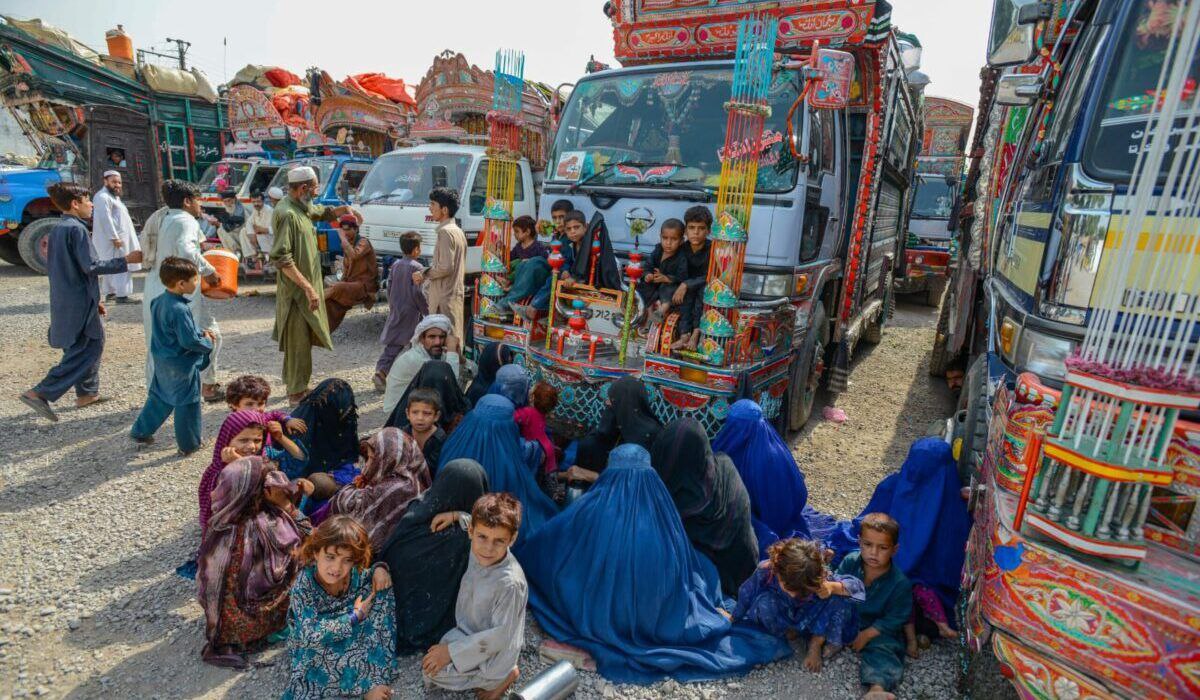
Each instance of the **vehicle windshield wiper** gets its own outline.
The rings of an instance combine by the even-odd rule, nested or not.
[[[365,205],[377,201],[386,200],[400,195],[391,192],[378,194],[363,200],[357,203],[359,205]]]
[[[677,163],[669,162],[652,162],[630,161],[608,163],[606,165],[584,178],[572,184],[568,188],[568,193],[572,194],[578,191],[581,187],[610,172],[618,166],[626,166],[642,168],[666,166],[671,166],[684,167]],[[671,182],[668,180],[663,180],[657,182]]]

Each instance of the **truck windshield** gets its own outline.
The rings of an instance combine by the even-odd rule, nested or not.
[[[287,192],[287,173],[292,169],[298,166],[306,165],[314,169],[318,177],[318,182],[323,192],[325,185],[329,180],[336,164],[335,160],[327,159],[305,159],[305,160],[287,163],[280,168],[267,187],[279,187],[282,191]]]
[[[360,191],[362,204],[373,203],[404,204],[411,203],[427,206],[429,193],[436,187],[451,187],[462,193],[467,175],[474,158],[469,154],[419,152],[384,155],[378,159],[364,180]]]
[[[731,93],[732,69],[720,67],[685,69],[674,67],[668,70],[601,76],[583,80],[573,92],[561,119],[550,161],[552,167],[546,176],[549,181],[630,186],[688,183],[693,187],[717,187],[724,155],[727,114],[723,107]],[[780,75],[769,92],[772,111],[765,124],[757,186],[759,192],[786,192],[795,186],[798,166],[784,140],[787,113],[797,96],[795,84],[786,76]],[[621,163],[638,163],[630,167],[614,167]]]
[[[229,189],[238,189],[248,176],[251,166],[249,162],[220,161],[210,165],[201,178],[198,184],[201,192],[214,193]]]
[[[937,219],[950,219],[955,196],[955,187],[951,185],[942,177],[932,178],[919,178],[916,192],[914,196],[911,214],[912,218]]]
[[[1086,157],[1089,172],[1095,176],[1116,182],[1128,181],[1133,173],[1148,118],[1156,101],[1162,97],[1158,93],[1159,78],[1171,38],[1175,15],[1181,10],[1179,0],[1136,0],[1136,4],[1118,38],[1119,46],[1115,67],[1108,77],[1100,105],[1100,118],[1092,130]],[[1194,60],[1184,90],[1183,98],[1189,102],[1200,78],[1200,60]],[[1172,158],[1169,154],[1163,161],[1163,177],[1168,172]],[[1172,153],[1178,144],[1179,136],[1172,136]],[[1177,120],[1176,124],[1182,126],[1185,116]]]

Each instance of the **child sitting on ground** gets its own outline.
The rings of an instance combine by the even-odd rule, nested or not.
[[[144,446],[153,442],[153,435],[174,411],[174,433],[179,452],[188,456],[201,446],[201,413],[200,372],[208,366],[215,338],[211,331],[199,331],[188,304],[199,283],[199,270],[192,260],[176,257],[166,257],[160,264],[159,277],[167,291],[151,302],[152,333],[150,347],[154,370],[146,401],[130,432],[131,439]]]
[[[804,665],[807,670],[817,672],[821,670],[823,655],[830,655],[854,640],[858,632],[857,604],[865,600],[864,585],[859,579],[848,575],[830,574],[826,566],[825,553],[818,543],[797,537],[774,542],[768,549],[768,559],[760,564],[753,575],[743,583],[738,592],[738,602],[731,616],[732,621],[754,624],[777,636],[810,635]]]
[[[710,246],[708,239],[713,220],[711,212],[704,205],[696,205],[685,211],[687,245],[683,251],[687,260],[687,272],[685,280],[676,289],[671,300],[673,305],[680,307],[679,337],[672,349],[695,350],[698,344],[700,320],[703,308],[703,291],[706,284],[709,264]]]
[[[440,425],[442,409],[440,397],[435,390],[427,388],[419,388],[413,390],[409,395],[405,410],[409,425],[403,430],[417,442],[421,449],[431,473],[436,472],[442,447],[446,439],[446,434]]]
[[[430,648],[421,662],[426,688],[434,686],[453,691],[476,690],[479,700],[499,700],[519,677],[518,660],[523,643],[524,622],[528,590],[523,570],[510,550],[520,528],[521,504],[508,493],[489,493],[477,500],[469,517],[462,513],[441,513],[434,520],[431,527],[435,532],[467,520],[472,553],[458,595],[455,612],[457,626],[444,635],[440,643]]]
[[[241,410],[257,411],[263,413],[267,421],[268,435],[273,437],[275,429],[270,424],[275,423],[281,424],[287,435],[304,435],[307,430],[307,424],[301,419],[292,417],[284,411],[270,410],[266,408],[270,395],[270,385],[264,378],[254,375],[242,375],[227,384],[225,392],[226,400],[231,413]],[[282,471],[291,478],[296,478],[302,475],[307,464],[306,456],[297,458],[281,446],[278,441],[269,441],[266,446],[276,448],[271,454],[267,455],[268,459],[277,463]],[[307,452],[302,440],[296,440],[295,444],[303,452]]]
[[[678,219],[672,218],[665,221],[660,228],[660,243],[655,246],[644,267],[645,273],[636,288],[646,307],[643,330],[649,329],[650,324],[662,320],[671,304],[672,298],[678,287],[687,277],[687,256],[680,251],[686,226]]]
[[[291,588],[288,621],[289,680],[282,697],[286,700],[329,697],[363,696],[368,700],[391,698],[390,686],[396,674],[395,643],[395,603],[390,576],[384,564],[370,565],[372,552],[365,529],[351,517],[338,515],[325,520],[305,542],[300,551],[301,570]]]
[[[304,450],[286,435],[278,422],[269,420],[265,414],[257,411],[242,410],[230,414],[221,425],[214,448],[212,460],[202,475],[199,487],[199,508],[201,531],[205,531],[212,512],[211,499],[219,474],[225,466],[242,457],[261,456],[275,468],[286,454],[290,459],[302,461],[306,458]],[[295,484],[306,494],[312,495],[313,485],[308,479],[295,479]],[[265,445],[265,436],[271,434],[274,445]]]
[[[539,484],[545,481],[544,476],[558,471],[556,449],[546,430],[546,419],[557,406],[559,398],[558,390],[544,382],[537,382],[530,391],[530,403],[515,410],[514,419],[520,430],[522,439],[536,442],[540,445],[544,454],[543,468],[538,475]]]
[[[417,325],[429,312],[428,302],[423,286],[414,283],[412,275],[425,269],[419,260],[421,253],[421,234],[410,230],[400,236],[400,248],[403,255],[392,263],[389,274],[387,291],[389,311],[380,339],[384,347],[377,362],[373,382],[376,391],[381,393],[386,390],[386,379],[396,359],[409,345]]]
[[[866,587],[866,599],[858,608],[860,631],[851,646],[860,653],[860,682],[869,689],[864,696],[867,700],[895,700],[894,690],[902,679],[905,650],[902,629],[909,619],[912,607],[912,586],[900,569],[892,564],[900,534],[898,523],[885,513],[870,513],[862,518],[859,542],[860,549],[847,555],[838,567],[838,573],[855,577],[863,581]]]

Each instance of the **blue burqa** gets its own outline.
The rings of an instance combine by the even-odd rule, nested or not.
[[[830,543],[839,559],[857,547],[861,520],[867,513],[885,512],[900,524],[900,542],[894,561],[912,583],[928,586],[936,592],[947,610],[953,610],[958,593],[971,521],[960,492],[962,486],[950,445],[938,437],[924,437],[913,443],[900,471],[889,475],[880,482],[868,504],[854,520],[842,523],[835,532]]]
[[[495,379],[488,391],[488,394],[497,394],[509,399],[517,409],[526,406],[529,401],[529,392],[530,378],[524,367],[516,364],[503,365],[497,372]]]
[[[517,545],[518,551],[527,539],[558,512],[552,500],[541,491],[536,482],[534,474],[526,465],[522,439],[517,426],[513,419],[514,409],[512,402],[500,395],[489,394],[482,397],[450,435],[443,447],[440,456],[440,466],[458,459],[471,459],[483,465],[491,491],[511,493],[522,504],[522,516]]]
[[[743,399],[734,403],[721,430],[712,441],[712,451],[726,453],[733,461],[750,496],[752,511],[752,522],[760,549],[760,558],[765,559],[767,548],[776,541],[793,537],[812,538],[806,516],[807,490],[804,477],[788,446],[763,414],[761,407],[753,400]],[[807,516],[816,516],[815,511],[808,510]]]
[[[613,449],[606,468],[591,489],[534,535],[518,555],[530,586],[530,603],[540,624],[553,638],[586,650],[595,660],[600,674],[614,682],[649,683],[669,677],[682,681],[706,680],[746,673],[754,667],[789,655],[792,649],[782,640],[755,629],[730,623],[716,608],[722,604],[719,578],[713,564],[693,549],[669,492],[651,465],[649,452],[637,444],[626,444]]]

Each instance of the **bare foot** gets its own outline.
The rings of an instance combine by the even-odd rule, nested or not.
[[[76,402],[76,408],[82,408],[94,404],[103,402],[108,400],[108,397],[97,395],[90,395],[86,396],[77,397]]]
[[[803,666],[808,672],[819,673],[822,668],[822,656],[820,647],[810,643],[808,650],[803,661]]]
[[[384,393],[386,390],[386,381],[387,377],[382,371],[376,371],[372,378],[374,388],[377,393]]]
[[[477,700],[498,700],[506,694],[509,689],[516,681],[520,676],[519,668],[514,667],[502,683],[494,689],[486,691],[481,689],[476,691]]]
[[[863,697],[863,700],[895,700],[896,696],[892,693],[888,692],[878,685],[873,685]]]
[[[919,650],[916,638],[913,637],[906,640],[906,653],[909,658],[914,659],[919,659]]]
[[[957,639],[959,635],[957,631],[949,627],[948,623],[938,623],[937,628],[941,637],[945,639]]]
[[[389,700],[393,695],[392,687],[385,685],[379,685],[371,688],[369,692],[364,696],[364,700]]]

